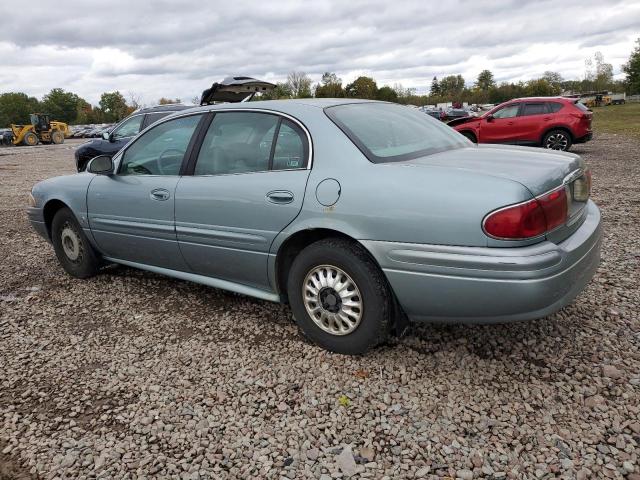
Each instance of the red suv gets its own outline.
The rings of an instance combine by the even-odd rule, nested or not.
[[[572,144],[589,141],[592,137],[591,122],[593,113],[575,99],[560,97],[536,97],[515,99],[501,104],[479,117],[470,117],[454,120],[447,123],[475,143],[499,143],[536,146],[558,150],[568,151]]]

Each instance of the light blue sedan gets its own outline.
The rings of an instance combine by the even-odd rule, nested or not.
[[[591,178],[580,156],[560,152],[493,145],[474,145],[449,127],[417,110],[394,104],[342,99],[304,99],[213,105],[183,110],[147,128],[112,158],[103,156],[92,159],[86,172],[49,179],[33,186],[28,214],[34,228],[52,243],[63,269],[77,278],[94,276],[105,263],[117,263],[289,305],[303,334],[331,352],[361,354],[406,326],[407,322],[504,322],[544,317],[570,303],[596,272],[600,254],[600,211],[589,198]]]

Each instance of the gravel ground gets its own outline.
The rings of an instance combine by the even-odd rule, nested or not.
[[[70,278],[58,265],[51,247],[30,229],[23,209],[32,183],[54,175],[73,172],[72,144],[0,149],[0,372],[0,476],[56,478],[350,478],[590,478],[599,477],[639,479],[640,409],[640,244],[639,141],[604,134],[589,144],[575,148],[593,169],[595,199],[602,209],[605,232],[602,264],[594,280],[572,305],[544,320],[508,325],[480,326],[422,326],[361,358],[333,355],[308,344],[299,336],[288,308],[127,268],[112,268],[88,282]]]

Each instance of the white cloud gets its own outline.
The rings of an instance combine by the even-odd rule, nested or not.
[[[0,91],[21,91],[40,97],[54,86],[72,90],[95,104],[103,91],[137,92],[149,104],[164,96],[188,100],[197,95],[213,81],[235,73],[282,81],[290,70],[305,71],[318,81],[323,71],[334,71],[347,83],[360,74],[372,75],[380,85],[399,83],[425,91],[435,76],[461,73],[470,84],[481,70],[488,67],[499,81],[528,80],[547,70],[559,71],[565,78],[580,78],[584,72],[584,59],[600,50],[619,78],[621,64],[625,62],[639,33],[640,5],[637,1],[557,0],[528,1],[500,0],[489,2],[462,0],[444,2],[413,0],[399,2],[354,0],[348,3],[332,0],[307,2],[283,0],[276,2],[237,0],[233,2],[207,2],[168,0],[141,3],[121,0],[107,2],[68,0],[58,2],[53,16],[48,2],[32,1],[29,16],[14,16],[0,28]]]

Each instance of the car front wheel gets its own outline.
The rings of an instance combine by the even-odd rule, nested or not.
[[[543,140],[542,144],[544,148],[556,150],[567,151],[569,150],[572,144],[572,140],[570,134],[563,130],[552,130],[546,134]]]
[[[360,246],[346,240],[333,238],[319,241],[307,247],[296,257],[290,270],[288,282],[288,296],[296,322],[304,335],[319,346],[333,352],[352,355],[362,354],[385,340],[388,334],[393,310],[390,291],[383,274]]]
[[[51,229],[52,241],[56,255],[61,265],[68,274],[78,278],[88,278],[95,275],[98,271],[100,262],[98,256],[89,242],[82,229],[72,212],[67,208],[62,208],[54,216]]]

